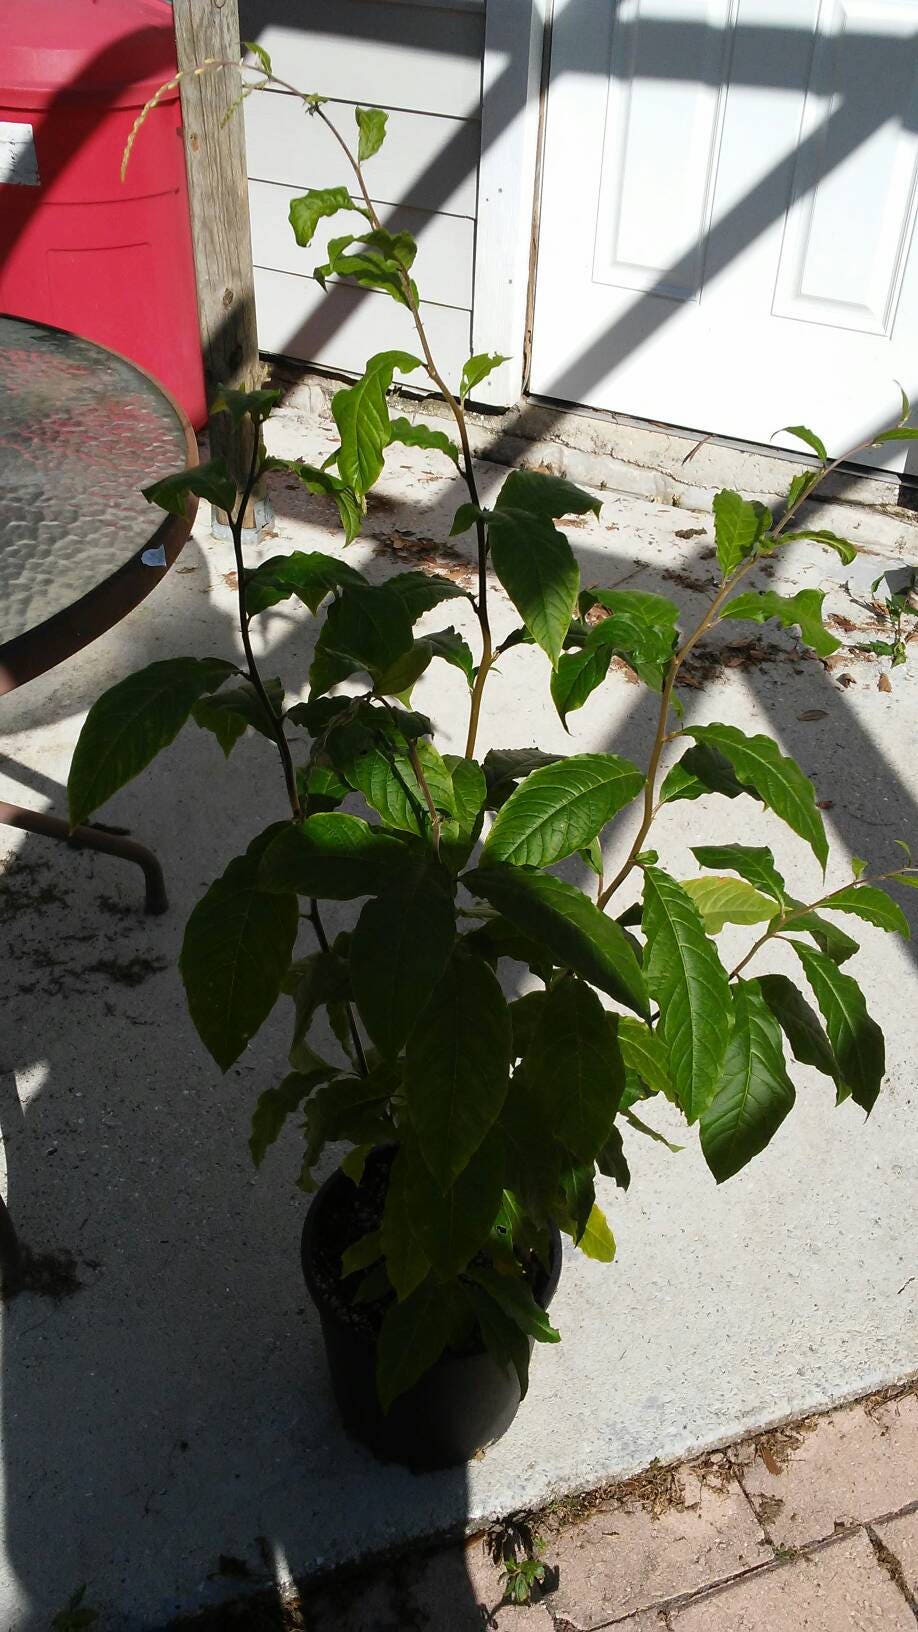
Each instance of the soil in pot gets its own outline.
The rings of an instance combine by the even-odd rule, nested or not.
[[[514,1369],[502,1366],[473,1339],[461,1351],[447,1350],[433,1367],[383,1413],[375,1390],[376,1340],[385,1311],[395,1296],[377,1267],[341,1280],[341,1257],[348,1247],[380,1226],[394,1147],[372,1152],[358,1186],[339,1170],[323,1185],[314,1198],[304,1224],[301,1249],[304,1278],[320,1316],[333,1391],[345,1428],[382,1459],[399,1462],[418,1471],[460,1465],[506,1432],[520,1407],[520,1388]],[[547,1271],[534,1259],[524,1268],[537,1301],[546,1309],[557,1287],[561,1265],[560,1235],[552,1230]]]

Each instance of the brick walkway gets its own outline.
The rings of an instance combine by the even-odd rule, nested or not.
[[[907,1389],[879,1396],[750,1440],[674,1469],[653,1469],[622,1486],[564,1502],[537,1517],[546,1562],[557,1574],[557,1584],[541,1602],[522,1609],[503,1604],[496,1571],[478,1539],[386,1565],[288,1600],[281,1624],[309,1632],[470,1632],[489,1626],[504,1632],[595,1632],[612,1626],[620,1632],[914,1632],[918,1621],[918,1384]]]

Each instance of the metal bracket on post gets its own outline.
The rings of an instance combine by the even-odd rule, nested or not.
[[[173,9],[178,66],[185,76],[180,83],[189,196],[206,385],[210,401],[223,384],[248,391],[262,384],[263,370],[258,354],[244,128],[240,101],[241,77],[238,68],[217,69],[194,76],[188,73],[207,59],[238,63],[241,53],[237,0],[174,0]],[[223,458],[239,489],[245,486],[251,458],[251,424],[234,425],[227,413],[212,417],[208,427],[211,456]],[[245,518],[244,540],[254,541],[270,530],[274,519],[266,493],[256,489]],[[224,513],[212,511],[212,533],[220,539],[230,536]]]

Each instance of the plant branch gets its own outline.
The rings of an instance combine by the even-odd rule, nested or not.
[[[883,874],[853,880],[839,887],[810,903],[795,907],[785,913],[780,913],[769,921],[768,927],[729,974],[729,980],[735,979],[765,944],[781,935],[788,926],[793,924],[793,920],[827,905],[837,896],[864,885],[877,885],[917,871],[914,867],[904,866]]]
[[[350,1033],[361,1075],[365,1077],[369,1074],[368,1064],[351,1002],[346,1000],[344,1005]],[[320,913],[318,901],[312,897],[308,915],[321,950],[326,953],[330,950],[329,944]]]

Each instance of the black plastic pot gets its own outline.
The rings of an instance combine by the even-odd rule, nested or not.
[[[371,1335],[346,1323],[315,1276],[312,1253],[329,1203],[340,1203],[343,1187],[351,1188],[351,1181],[338,1171],[316,1193],[305,1219],[301,1243],[302,1266],[307,1289],[319,1313],[334,1396],[345,1428],[383,1460],[399,1462],[417,1471],[460,1465],[505,1434],[520,1407],[519,1381],[512,1366],[501,1367],[485,1350],[462,1355],[448,1352],[384,1414],[378,1400],[375,1375],[376,1351]],[[549,1268],[532,1290],[541,1306],[547,1309],[558,1286],[562,1260],[560,1235],[555,1228],[551,1233]]]

